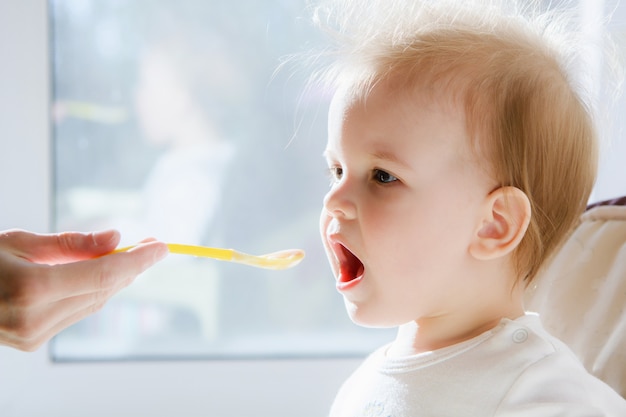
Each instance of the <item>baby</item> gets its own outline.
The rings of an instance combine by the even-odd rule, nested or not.
[[[328,141],[325,154],[333,181],[324,201],[320,224],[323,242],[340,292],[352,321],[364,326],[398,327],[397,339],[372,354],[343,385],[331,409],[332,416],[626,416],[626,401],[601,381],[589,374],[566,346],[543,330],[539,316],[524,311],[523,291],[571,229],[584,208],[596,178],[597,144],[591,117],[564,68],[566,50],[549,36],[550,28],[540,16],[525,18],[514,7],[476,6],[467,1],[423,3],[415,0],[343,1],[322,8],[339,27],[335,35],[340,42],[339,59],[323,74],[336,90],[330,107]]]

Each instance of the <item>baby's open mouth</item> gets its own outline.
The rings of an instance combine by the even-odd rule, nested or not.
[[[344,246],[340,244],[336,252],[340,267],[339,276],[339,281],[344,283],[349,282],[363,275],[364,271],[364,265],[355,255]]]

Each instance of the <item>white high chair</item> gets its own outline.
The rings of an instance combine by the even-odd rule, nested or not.
[[[577,227],[557,253],[545,266],[527,290],[526,310],[539,312],[546,329],[570,346],[589,372],[601,379],[626,398],[626,196],[622,198],[593,205],[583,214]]]

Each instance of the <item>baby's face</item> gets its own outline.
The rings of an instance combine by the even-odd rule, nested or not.
[[[326,156],[331,173],[331,187],[325,198],[320,223],[322,238],[336,281],[337,288],[344,298],[349,315],[357,323],[368,326],[395,326],[412,321],[444,314],[462,303],[469,281],[464,279],[464,273],[473,261],[468,252],[469,242],[481,225],[479,209],[485,198],[496,185],[479,165],[470,149],[463,112],[452,105],[442,105],[421,97],[418,91],[411,94],[394,91],[385,83],[381,83],[363,100],[353,100],[340,91],[334,98],[329,112],[329,132]]]

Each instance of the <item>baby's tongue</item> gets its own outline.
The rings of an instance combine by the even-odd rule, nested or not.
[[[342,249],[344,257],[341,264],[340,277],[340,282],[349,282],[362,275],[364,271],[364,267],[361,261],[357,257],[344,247]]]

